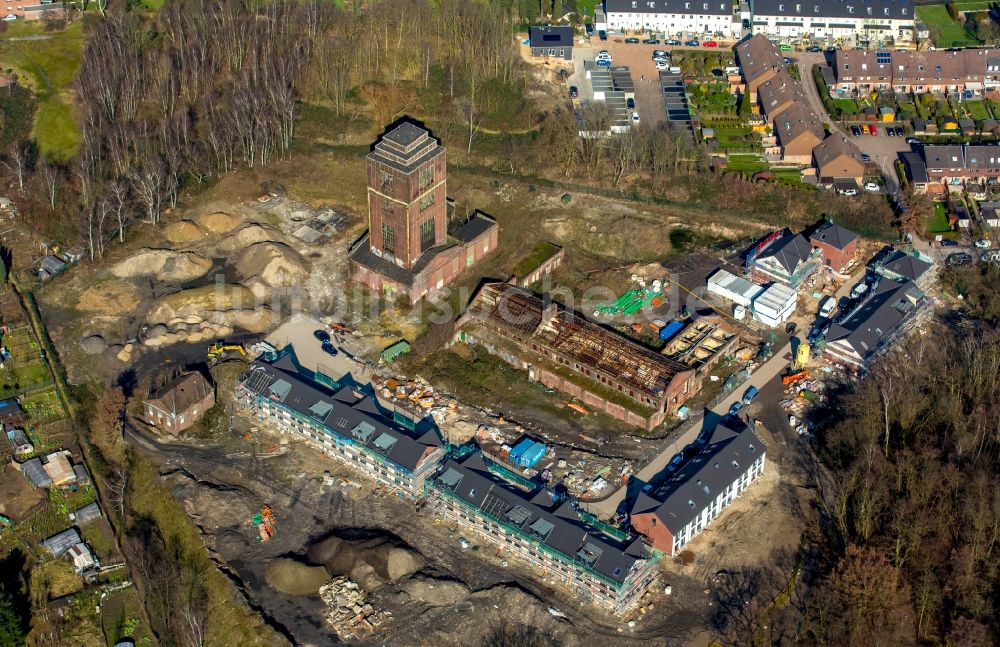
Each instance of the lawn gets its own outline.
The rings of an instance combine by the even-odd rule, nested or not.
[[[945,204],[940,202],[935,202],[932,215],[929,217],[927,225],[927,237],[930,238],[940,235],[944,238],[954,239],[959,237],[959,232],[953,230],[948,223],[947,212],[947,208]]]
[[[760,171],[768,170],[768,164],[759,155],[732,155],[728,157],[726,169],[732,171],[745,172],[754,173]]]
[[[0,62],[16,69],[28,78],[39,97],[39,105],[34,124],[34,135],[43,156],[59,161],[69,160],[79,148],[80,140],[72,108],[72,91],[70,87],[80,63],[84,44],[81,20],[77,20],[62,32],[46,33],[40,23],[14,23],[0,37]],[[14,40],[23,38],[35,38],[35,40]]]
[[[934,43],[939,47],[974,45],[979,43],[965,28],[961,23],[951,18],[944,4],[915,7],[916,17],[927,25]],[[989,3],[977,3],[971,2],[958,5],[959,11],[966,11],[981,8],[975,5],[985,5]]]
[[[715,136],[719,144],[719,149],[729,151],[754,151],[759,150],[759,140],[754,136],[749,126],[738,126],[734,127],[726,126],[713,126]]]
[[[540,241],[531,252],[518,263],[514,270],[515,277],[524,277],[539,267],[545,261],[554,255],[560,248],[553,244],[546,241]]]
[[[842,114],[847,115],[854,115],[858,114],[859,110],[857,103],[854,100],[845,98],[833,99],[833,103]]]
[[[970,117],[977,121],[981,121],[985,119],[989,119],[990,115],[984,102],[979,100],[972,100],[968,101],[965,101],[961,104],[968,113]]]

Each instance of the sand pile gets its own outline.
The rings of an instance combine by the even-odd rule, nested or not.
[[[249,223],[223,238],[218,245],[219,251],[230,252],[238,252],[258,243],[270,241],[282,241],[283,237],[280,231],[269,226],[255,223]]]
[[[217,212],[203,215],[198,218],[198,224],[204,229],[212,233],[226,233],[232,230],[241,222],[240,218],[224,212]]]
[[[322,586],[331,579],[325,568],[321,566],[310,566],[294,560],[285,558],[279,558],[268,563],[265,573],[265,579],[269,586],[280,592],[290,595],[310,595],[317,594]]]
[[[385,538],[378,538],[357,542],[344,540],[331,536],[311,546],[307,553],[310,561],[324,564],[332,576],[347,575],[367,588],[375,588],[386,581],[397,581],[419,571],[425,564],[424,558],[418,553],[398,545]]]
[[[309,276],[309,266],[306,260],[296,251],[283,243],[261,242],[244,249],[237,258],[235,266],[247,285],[260,297],[259,291],[253,287],[260,284],[267,287],[287,287],[300,284]]]
[[[119,278],[153,277],[160,281],[179,282],[190,281],[204,276],[212,267],[212,261],[194,252],[180,252],[171,250],[146,248],[131,257],[120,262],[112,268],[112,273]]]
[[[81,347],[85,353],[93,355],[99,354],[103,352],[107,349],[107,343],[103,337],[99,335],[92,335],[85,338],[81,341]]]
[[[181,291],[159,298],[147,314],[145,319],[151,326],[145,333],[145,346],[162,346],[180,342],[192,343],[224,338],[238,328],[254,333],[266,332],[276,321],[278,316],[267,307],[256,307],[253,293],[243,285],[223,284],[204,286]]]
[[[197,224],[190,220],[182,220],[169,224],[165,229],[165,235],[170,242],[177,244],[181,244],[193,242],[200,240],[205,236],[204,232]]]
[[[131,313],[138,305],[141,299],[139,289],[128,281],[111,280],[88,287],[81,295],[77,303],[77,309],[82,311],[106,314],[123,315]]]

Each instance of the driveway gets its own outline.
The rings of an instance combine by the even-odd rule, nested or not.
[[[877,166],[884,179],[889,193],[896,193],[899,189],[899,181],[894,166],[900,152],[909,151],[910,147],[905,141],[905,137],[890,137],[885,134],[885,129],[881,123],[875,124],[879,131],[877,135],[862,135],[855,138],[850,132],[851,121],[843,124],[834,121],[827,112],[820,98],[818,89],[812,78],[812,67],[817,64],[821,65],[826,63],[825,54],[821,53],[794,53],[791,57],[798,68],[809,107],[825,122],[829,123],[832,131],[841,133],[856,144],[862,153],[869,155],[871,162]]]

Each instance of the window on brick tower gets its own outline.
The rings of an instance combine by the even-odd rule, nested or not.
[[[436,200],[435,196],[432,192],[420,200],[419,207],[421,212],[422,212],[434,205]]]
[[[425,251],[433,245],[435,240],[434,219],[431,218],[420,225],[420,236],[421,252]]]
[[[434,168],[431,166],[420,171],[419,176],[419,190],[422,191],[434,183]]]
[[[382,248],[384,252],[391,254],[395,254],[395,231],[394,226],[384,223],[382,225]]]
[[[393,184],[394,178],[392,174],[383,170],[381,173],[381,190],[384,192],[391,192],[393,188]]]

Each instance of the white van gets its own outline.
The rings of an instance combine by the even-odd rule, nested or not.
[[[819,314],[821,317],[828,318],[832,314],[836,307],[836,300],[833,296],[828,296],[820,302]]]

